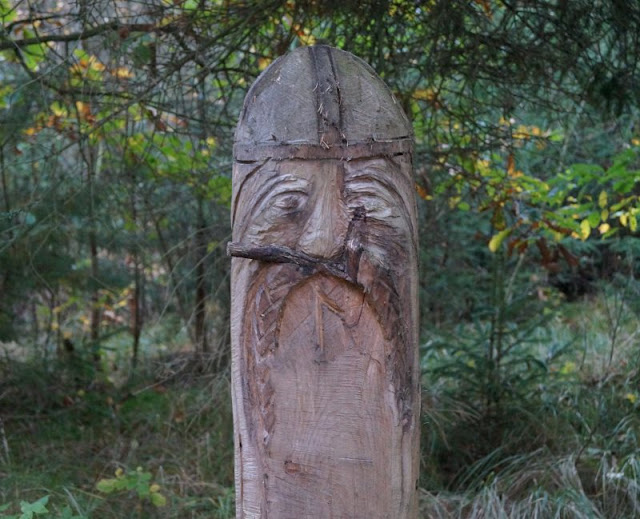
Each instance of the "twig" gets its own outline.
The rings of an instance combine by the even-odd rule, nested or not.
[[[5,458],[5,462],[8,466],[11,463],[9,447],[2,418],[0,416],[0,438],[4,450]]]
[[[246,245],[239,243],[229,243],[227,246],[227,254],[230,256],[251,259],[271,263],[292,263],[300,267],[322,272],[353,282],[355,281],[347,274],[342,256],[337,260],[322,258],[311,256],[303,252],[294,250],[287,247],[278,245],[254,246]]]

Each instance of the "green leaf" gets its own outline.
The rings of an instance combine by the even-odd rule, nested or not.
[[[113,492],[118,489],[119,485],[119,480],[111,478],[105,478],[107,479],[102,479],[98,481],[96,485],[96,489],[101,492],[108,494]]]
[[[167,500],[165,496],[158,492],[155,492],[151,493],[150,498],[152,504],[157,507],[161,507],[166,506],[167,502]]]
[[[16,18],[17,12],[16,8],[11,6],[9,0],[0,0],[0,18],[4,24],[10,22]]]
[[[139,67],[147,64],[151,61],[152,53],[148,45],[143,43],[134,48],[132,55],[132,58],[135,65]]]
[[[589,224],[592,229],[597,227],[598,226],[600,222],[601,216],[599,212],[593,211],[595,212],[590,213],[587,219],[588,219]]]
[[[21,501],[20,506],[23,516],[26,519],[33,517],[33,515],[41,515],[49,512],[46,506],[47,502],[48,504],[49,496],[47,495],[36,501],[32,503]]]
[[[210,199],[217,201],[225,205],[229,205],[230,203],[232,191],[231,180],[230,178],[223,175],[217,175],[209,179],[207,183],[207,194]]]
[[[604,169],[600,166],[596,164],[590,164],[578,163],[570,166],[569,174],[570,178],[574,179],[578,178],[580,182],[585,182],[591,180],[598,179],[605,175]]]
[[[62,511],[60,516],[59,519],[89,519],[85,516],[79,515],[74,515],[70,507],[66,506]]]

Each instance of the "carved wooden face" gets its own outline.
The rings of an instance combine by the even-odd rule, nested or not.
[[[330,160],[299,160],[267,161],[259,165],[236,164],[234,189],[234,240],[249,252],[244,257],[259,261],[235,260],[233,270],[236,289],[247,297],[242,304],[245,323],[244,332],[234,332],[244,337],[246,361],[267,356],[277,351],[282,309],[287,296],[294,288],[317,274],[332,276],[351,284],[360,291],[377,318],[384,338],[396,344],[388,358],[396,382],[411,379],[414,361],[407,354],[407,345],[415,341],[415,318],[416,234],[414,201],[410,157],[403,155],[394,158],[376,157],[350,161]],[[287,258],[270,257],[266,261],[264,251],[274,250],[287,253]],[[411,402],[399,403],[400,408],[411,408]],[[405,396],[397,394],[399,402]]]
[[[413,211],[406,201],[413,199],[410,166],[406,160],[394,161],[383,157],[350,161],[328,160],[309,161],[299,160],[271,161],[247,175],[237,194],[234,234],[234,240],[255,246],[280,245],[320,258],[337,258],[347,249],[363,248],[370,260],[382,263],[394,259],[398,252],[408,250],[415,251],[415,224],[412,219]],[[358,230],[353,228],[356,214],[363,221]]]

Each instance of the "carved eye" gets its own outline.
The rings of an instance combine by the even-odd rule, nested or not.
[[[372,193],[364,191],[366,192],[350,192],[348,198],[348,204],[353,214],[357,211],[365,213],[367,217],[382,219],[393,217],[395,212],[393,208],[385,198],[381,197],[379,193]]]
[[[299,212],[306,204],[308,196],[305,192],[299,191],[292,192],[291,190],[277,195],[274,197],[270,206],[270,211],[276,213],[278,215],[287,216]]]

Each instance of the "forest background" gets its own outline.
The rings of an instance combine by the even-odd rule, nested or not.
[[[421,347],[423,378],[423,420],[420,500],[423,517],[637,517],[640,513],[640,279],[640,117],[640,3],[615,0],[334,1],[306,0],[0,0],[0,518],[234,517],[233,444],[229,391],[229,208],[233,133],[246,89],[272,60],[295,47],[325,42],[360,55],[384,78],[414,124],[416,189],[419,200]]]

